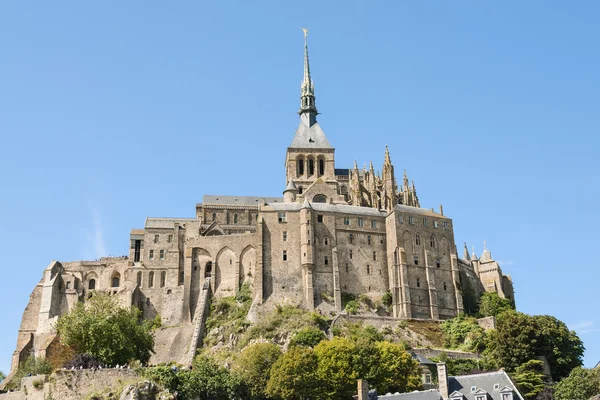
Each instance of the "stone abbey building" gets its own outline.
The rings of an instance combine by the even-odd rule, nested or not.
[[[335,165],[335,151],[318,123],[314,87],[311,77],[305,35],[304,70],[301,92],[298,127],[286,151],[284,197],[204,196],[202,203],[197,204],[194,218],[147,218],[144,228],[131,230],[128,256],[92,261],[63,262],[52,261],[32,293],[20,327],[13,368],[31,353],[44,356],[55,341],[53,322],[95,291],[111,292],[124,304],[139,306],[147,319],[159,314],[173,339],[157,351],[167,354],[162,358],[177,357],[170,347],[176,341],[190,343],[193,322],[201,303],[201,294],[208,286],[215,297],[232,296],[245,284],[251,287],[254,310],[287,303],[329,314],[342,311],[342,293],[366,294],[375,299],[389,291],[393,296],[393,317],[439,320],[453,317],[463,311],[463,298],[467,290],[476,298],[484,291],[493,291],[514,301],[512,283],[486,249],[480,258],[465,251],[462,258],[458,257],[453,230],[453,221],[439,210],[421,208],[414,183],[409,182],[405,172],[399,180],[386,147],[381,174],[375,174],[372,162],[368,168],[338,169]]]

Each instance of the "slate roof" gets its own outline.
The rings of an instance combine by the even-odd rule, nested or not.
[[[418,391],[406,393],[400,393],[381,395],[378,396],[378,400],[442,400],[441,394],[435,389],[424,391]]]
[[[419,364],[424,365],[435,365],[437,364],[426,357],[420,354],[413,352],[411,352],[411,354],[412,358],[416,360]]]
[[[289,148],[298,148],[321,149],[325,148],[329,149],[333,149],[326,137],[319,124],[315,122],[312,126],[308,126],[301,121],[299,126],[296,131],[294,138]]]
[[[228,205],[257,206],[263,202],[272,203],[283,203],[283,198],[281,197],[248,196],[233,196],[211,195],[203,195],[203,205]]]
[[[450,219],[450,218],[434,212],[429,209],[409,206],[405,205],[397,205],[396,204],[395,209],[397,211],[416,214],[438,218],[446,219]]]
[[[346,214],[381,217],[385,217],[387,213],[374,208],[357,206],[321,203],[311,202],[310,207],[316,211],[331,212]],[[269,206],[278,211],[299,211],[303,206],[303,204],[294,202],[296,203],[275,203],[277,204],[270,203]]]
[[[494,400],[501,400],[500,389],[507,387],[514,390],[514,400],[523,400],[522,396],[520,395],[515,386],[508,376],[504,371],[497,371],[488,373],[457,376],[450,376],[448,379],[448,392],[451,393],[458,391],[464,395],[465,399],[470,400],[475,400],[475,395],[471,389],[473,386],[475,391],[482,389],[488,393]],[[493,386],[498,385],[496,390]]]

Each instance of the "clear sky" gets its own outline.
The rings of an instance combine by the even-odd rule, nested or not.
[[[335,150],[338,169],[371,161],[380,170],[387,143],[398,175],[405,169],[416,184],[422,207],[444,206],[445,214],[453,218],[460,255],[464,241],[481,253],[484,239],[502,269],[514,279],[518,309],[529,314],[553,314],[578,332],[586,347],[585,364],[590,367],[600,360],[600,315],[597,298],[599,284],[598,229],[600,98],[600,4],[595,1],[562,2],[546,1],[426,1],[167,2],[133,1],[61,1],[45,2],[1,1],[0,6],[0,194],[1,303],[0,369],[8,372],[22,313],[32,290],[51,260],[75,260],[127,254],[130,228],[142,228],[146,217],[191,217],[204,194],[280,196],[285,186],[284,155],[297,125],[303,53],[302,27],[309,27],[309,47],[320,123]]]

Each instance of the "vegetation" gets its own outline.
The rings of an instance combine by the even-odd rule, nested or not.
[[[323,331],[317,328],[311,327],[305,327],[296,332],[292,338],[290,342],[290,346],[299,345],[311,347],[314,347],[320,343],[321,341],[326,339],[326,336]]]
[[[109,365],[124,364],[132,360],[139,360],[144,363],[148,361],[154,346],[154,339],[152,329],[152,321],[142,321],[140,310],[134,307],[129,309],[120,307],[117,302],[116,298],[103,294],[96,294],[84,304],[79,302],[72,311],[59,319],[56,327],[62,342],[80,354],[88,354]]]
[[[478,315],[479,311],[479,305],[475,291],[470,283],[469,279],[463,279],[462,291],[463,305],[466,315]]]
[[[440,325],[443,333],[444,347],[451,349],[457,349],[467,351],[481,352],[484,348],[485,344],[485,333],[483,328],[479,326],[476,319],[472,317],[468,317],[460,314],[458,317],[446,321]]]
[[[6,377],[5,373],[2,371],[0,371],[0,382],[2,382]]]
[[[556,385],[554,396],[554,400],[587,399],[595,395],[600,394],[600,371],[578,367],[572,370],[570,374]]]
[[[489,331],[486,337],[486,348],[483,354],[499,367],[504,367],[510,372],[515,371],[517,367],[538,356],[546,356],[552,373],[552,378],[557,381],[566,376],[574,368],[582,365],[582,359],[584,348],[581,341],[574,332],[569,330],[564,323],[551,316],[530,316],[519,312],[511,311],[500,314],[497,319],[497,329]]]
[[[506,311],[514,310],[514,304],[510,300],[505,298],[501,298],[496,292],[486,292],[482,294],[479,305],[479,314],[484,317],[491,316],[497,316]]]
[[[487,359],[459,359],[449,358],[446,353],[442,353],[439,357],[435,357],[429,358],[435,362],[441,362],[446,364],[448,375],[454,376],[459,375],[475,374],[480,373],[493,371],[497,369],[495,365],[491,365]]]
[[[382,302],[385,306],[390,307],[392,304],[393,299],[392,295],[390,291],[387,291],[382,297]]]
[[[531,400],[536,399],[537,395],[543,391],[545,387],[544,380],[544,376],[542,373],[544,363],[539,360],[530,360],[525,363],[517,367],[514,374],[512,374],[512,379],[520,392],[526,400]]]
[[[16,390],[20,387],[21,383],[21,379],[26,376],[31,376],[43,374],[48,374],[52,372],[52,366],[43,358],[37,358],[30,356],[24,361],[20,364],[18,370],[8,383],[6,387],[11,390]]]
[[[193,361],[192,369],[182,369],[175,366],[165,365],[143,369],[144,376],[172,392],[177,392],[179,396],[184,399],[192,399],[197,398],[215,400],[219,400],[240,399],[245,398],[243,386],[238,378],[226,369],[217,365],[214,361],[206,357],[200,356]]]
[[[241,382],[245,383],[248,390],[248,399],[253,400],[262,400],[266,395],[265,391],[270,378],[271,368],[276,361],[282,356],[282,352],[278,345],[270,343],[258,343],[245,348],[234,364],[233,371],[239,378]]]
[[[95,368],[99,367],[102,363],[95,357],[88,354],[75,354],[72,359],[64,364],[64,367],[68,369],[74,368],[75,369],[79,369],[81,368],[86,369]]]
[[[293,346],[275,362],[271,370],[271,375],[266,388],[267,395],[274,399],[297,400],[310,400],[320,398],[319,380],[317,374],[318,361],[313,349],[301,346]]]

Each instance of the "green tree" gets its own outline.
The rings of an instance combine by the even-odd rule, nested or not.
[[[320,398],[320,383],[317,376],[318,361],[314,351],[312,348],[301,346],[293,346],[273,364],[270,373],[270,378],[267,385],[266,390],[267,395],[275,399],[296,400],[310,400]]]
[[[538,356],[545,356],[548,360],[553,379],[557,381],[567,375],[571,369],[581,365],[584,348],[582,342],[573,331],[569,331],[565,324],[553,317],[547,316],[529,316],[520,312],[510,311],[498,315],[496,323],[496,329],[489,332],[486,337],[486,349],[484,353],[499,367],[504,367],[510,372],[515,371],[516,367]]]
[[[479,311],[479,307],[475,291],[470,283],[468,278],[466,277],[461,281],[463,282],[462,289],[463,306],[466,314],[469,315],[476,315]]]
[[[496,292],[486,292],[482,294],[479,306],[479,312],[483,317],[490,316],[497,316],[503,312],[511,310],[515,310],[513,304],[510,300],[505,298],[501,298]]]
[[[141,322],[141,312],[135,307],[128,309],[118,305],[116,298],[103,294],[96,294],[85,303],[78,303],[70,313],[60,318],[56,327],[62,342],[73,349],[78,353],[86,353],[109,365],[124,364],[132,360],[140,360],[143,364],[148,361],[154,346],[154,339],[152,329],[152,321]]]
[[[587,369],[580,367],[575,367],[568,376],[560,381],[555,388],[554,399],[557,400],[587,399],[600,393],[600,372],[597,370]]]
[[[246,398],[243,395],[243,388],[240,380],[226,369],[218,365],[211,359],[205,356],[197,356],[192,365],[192,370],[187,369],[183,369],[178,372],[179,386],[178,391],[181,395],[183,399],[193,399],[197,398],[209,400],[226,400]]]
[[[401,393],[421,389],[421,377],[419,365],[411,356],[402,345],[396,344],[385,341],[374,344],[378,354],[377,360],[374,364],[374,374],[373,385],[379,393],[385,393],[389,392],[393,393],[397,392]]]
[[[324,341],[315,347],[315,354],[318,360],[318,367],[317,374],[319,379],[323,384],[320,398],[325,399],[338,399],[351,398],[355,391],[357,379],[362,378],[370,379],[368,368],[364,365],[373,360],[371,359],[364,349],[359,349],[355,341],[344,337],[336,337],[331,340]]]
[[[574,331],[570,331],[565,323],[552,316],[542,315],[532,317],[539,335],[538,348],[538,352],[546,357],[550,366],[553,379],[557,381],[569,375],[570,371],[577,367],[582,365],[582,359],[585,349],[582,342]]]
[[[281,357],[282,353],[278,345],[270,343],[259,343],[246,347],[235,362],[233,369],[234,373],[243,381],[248,388],[249,394],[249,399],[262,399],[266,396],[265,392],[270,376],[271,369],[274,363]]]
[[[317,328],[313,327],[304,327],[295,333],[290,342],[290,346],[296,345],[300,345],[312,347],[316,346],[317,344],[326,339],[326,337],[323,331]]]
[[[542,373],[544,363],[539,360],[530,360],[515,369],[515,373],[511,376],[520,393],[523,395],[526,400],[532,400],[536,398],[538,394],[542,392],[545,387],[544,380],[544,376]]]
[[[477,324],[477,320],[475,318],[466,316],[462,314],[457,317],[446,321],[441,325],[444,341],[444,345],[449,348],[459,349],[467,351],[474,351],[479,352],[483,351],[485,344],[485,333],[483,328]]]

